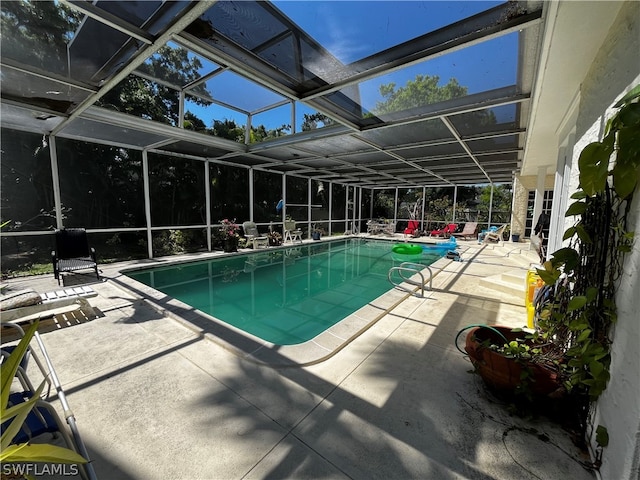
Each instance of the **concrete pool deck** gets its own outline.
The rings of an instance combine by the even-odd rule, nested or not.
[[[67,282],[88,283],[99,295],[90,299],[99,317],[42,334],[100,479],[245,479],[261,478],[448,479],[595,479],[580,463],[590,460],[572,444],[569,433],[543,419],[527,420],[513,415],[483,385],[478,377],[468,373],[472,365],[453,345],[457,331],[472,323],[523,325],[527,322],[522,296],[485,287],[487,278],[502,274],[522,274],[537,257],[525,244],[478,245],[475,241],[461,242],[463,262],[446,262],[425,298],[407,296],[340,350],[317,364],[274,368],[240,356],[214,340],[198,325],[188,326],[135,291],[123,288],[119,271],[132,263],[101,266],[103,281],[97,282],[88,275],[70,275]],[[52,275],[9,279],[9,289],[33,288],[40,292],[58,289]],[[279,354],[276,346],[269,355]]]

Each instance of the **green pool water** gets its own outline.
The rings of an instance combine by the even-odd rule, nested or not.
[[[444,253],[425,253],[418,257],[404,258],[391,252],[394,242],[360,239],[347,239],[336,241],[315,243],[282,249],[267,249],[262,252],[243,255],[231,255],[220,258],[128,272],[128,276],[225,322],[265,340],[280,345],[298,344],[309,340],[392,288],[387,277],[389,268],[406,260],[430,265]]]

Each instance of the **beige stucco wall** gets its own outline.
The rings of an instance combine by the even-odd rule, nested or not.
[[[636,241],[631,253],[626,258],[623,267],[624,271],[616,294],[618,317],[613,336],[610,371],[611,379],[606,390],[597,402],[592,422],[595,429],[599,424],[607,428],[610,441],[604,451],[600,473],[602,480],[638,480],[640,473],[640,325],[639,317],[640,307],[640,215],[640,193],[636,191],[629,217],[629,230],[636,232]],[[580,152],[587,144],[601,138],[606,119],[617,99],[634,86],[640,84],[640,2],[630,0],[623,7],[583,81],[580,93],[580,108],[576,125],[576,142],[572,158],[575,166]],[[572,173],[572,184],[577,185],[577,172],[575,167]],[[593,437],[592,447],[597,446]]]

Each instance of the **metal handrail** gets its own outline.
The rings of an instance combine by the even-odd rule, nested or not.
[[[401,277],[403,282],[412,285],[421,287],[421,296],[424,297],[424,289],[425,279],[421,269],[427,269],[429,272],[429,289],[432,290],[432,281],[433,273],[430,267],[422,264],[411,262],[404,262],[397,266],[391,267],[388,272],[388,279],[391,284],[409,293],[413,293],[408,289],[393,281],[392,276],[394,272],[398,272],[399,276]],[[414,281],[410,277],[416,274],[420,275],[421,280],[420,282]],[[410,276],[405,276],[404,272],[411,272]],[[419,267],[421,270],[417,270]]]

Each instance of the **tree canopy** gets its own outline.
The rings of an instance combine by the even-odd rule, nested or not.
[[[105,95],[100,101],[100,105],[140,117],[173,125],[178,125],[180,96],[179,91],[159,83],[134,75],[130,75]],[[151,57],[150,61],[139,67],[141,71],[151,76],[163,79],[174,85],[184,85],[199,78],[199,71],[202,67],[200,60],[194,56],[190,58],[186,49],[180,47],[174,48],[165,45],[159,49],[158,54]],[[201,105],[209,105],[210,103],[198,97],[193,97],[194,102]],[[190,122],[197,121],[197,116],[191,115]]]
[[[2,4],[1,17],[1,39],[2,55],[24,63],[61,74],[67,74],[68,65],[67,50],[67,45],[81,21],[82,15],[63,3],[59,3],[51,1],[7,1]]]
[[[439,86],[440,77],[436,75],[422,75],[418,74],[414,80],[409,80],[405,86],[396,88],[396,82],[384,84],[379,87],[379,91],[384,100],[377,102],[375,107],[372,112],[377,115],[388,113],[396,112],[464,96],[467,94],[467,87],[461,86],[455,78],[451,78],[448,83],[443,86]]]

